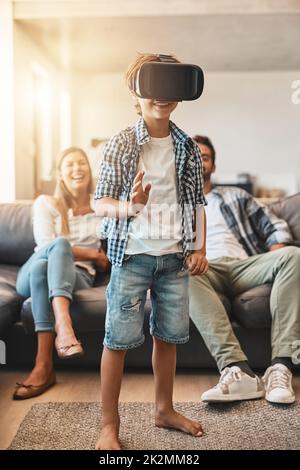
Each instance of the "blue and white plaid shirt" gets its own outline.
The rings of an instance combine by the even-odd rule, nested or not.
[[[254,197],[244,190],[236,187],[216,186],[211,190],[219,199],[221,212],[230,230],[237,239],[249,256],[261,254],[269,250],[272,245],[277,244],[293,244],[292,236],[287,223],[283,220],[277,217],[268,206],[264,206],[255,200]]]
[[[103,159],[100,164],[99,177],[95,192],[94,198],[111,197],[117,200],[129,201],[134,178],[137,172],[139,159],[141,154],[142,146],[151,140],[143,118],[139,118],[135,126],[127,128],[111,138],[105,147]],[[186,134],[170,121],[170,128],[174,149],[179,201],[181,207],[183,256],[186,258],[191,252],[195,238],[194,228],[195,210],[207,203],[203,194],[202,165],[200,152],[196,143]],[[103,219],[101,230],[101,238],[108,240],[107,255],[112,264],[121,266],[127,245],[129,226],[131,219],[106,218]]]

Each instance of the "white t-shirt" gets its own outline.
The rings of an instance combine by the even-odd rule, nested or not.
[[[163,138],[156,138],[150,137],[149,143],[143,145],[141,155],[139,160],[138,169],[145,172],[143,180],[143,188],[148,183],[152,184],[149,197],[147,204],[144,208],[137,216],[133,218],[129,226],[128,241],[125,254],[136,254],[143,253],[155,256],[169,253],[182,252],[182,247],[181,243],[182,237],[181,209],[179,203],[175,162],[175,156],[172,139],[171,135]]]
[[[207,221],[206,251],[208,261],[221,257],[232,257],[242,259],[248,258],[248,255],[242,246],[233,234],[228,227],[220,209],[220,198],[212,192],[205,195],[208,204],[205,209]]]
[[[61,235],[61,217],[59,212],[52,204],[47,196],[41,195],[34,201],[33,210],[33,226],[34,238],[37,245],[34,250],[37,251]],[[84,248],[88,248],[99,249],[101,244],[97,233],[100,222],[100,217],[93,212],[83,215],[74,216],[72,208],[68,210],[68,218],[70,231],[69,235],[63,237],[70,241],[71,246],[76,246]],[[93,276],[96,272],[92,261],[76,261],[75,264],[84,268]],[[94,202],[91,196],[91,208],[93,209]]]

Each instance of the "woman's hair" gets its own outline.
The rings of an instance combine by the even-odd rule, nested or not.
[[[63,161],[65,157],[72,153],[79,152],[86,160],[88,165],[89,171],[89,184],[87,190],[90,195],[93,191],[93,184],[92,173],[88,158],[85,152],[81,148],[73,147],[69,147],[61,153],[57,165],[57,174],[56,185],[53,196],[52,200],[53,204],[59,212],[61,216],[61,235],[68,235],[70,231],[69,227],[68,216],[68,209],[74,207],[74,198],[67,188],[60,174]]]
[[[138,53],[136,58],[129,66],[125,74],[125,81],[127,86],[132,94],[134,94],[134,90],[133,85],[136,75],[138,71],[144,63],[153,62],[162,62],[161,58],[160,58],[159,54],[147,53]],[[135,100],[135,107],[139,115],[141,115],[141,110],[139,104],[137,100]],[[170,55],[177,64],[179,61],[174,55]]]

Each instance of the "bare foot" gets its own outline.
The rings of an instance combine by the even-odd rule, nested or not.
[[[95,446],[95,450],[121,450],[121,447],[118,436],[119,434],[119,424],[107,424],[102,428],[99,439],[96,444]]]
[[[156,412],[155,417],[155,425],[158,427],[168,428],[172,428],[177,429],[197,437],[201,437],[203,434],[203,430],[201,424],[196,421],[190,419],[185,417],[172,409],[168,412]]]

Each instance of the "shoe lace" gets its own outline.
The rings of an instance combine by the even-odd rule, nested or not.
[[[274,388],[280,388],[284,389],[288,388],[289,384],[289,374],[286,372],[280,369],[274,369],[269,371],[268,371],[263,378],[263,380],[268,387],[269,388],[273,389]]]
[[[229,367],[225,368],[222,372],[221,375],[219,382],[215,387],[216,388],[223,388],[227,386],[234,381],[238,382],[239,381],[241,380],[241,372],[240,368],[234,366],[230,368]]]

